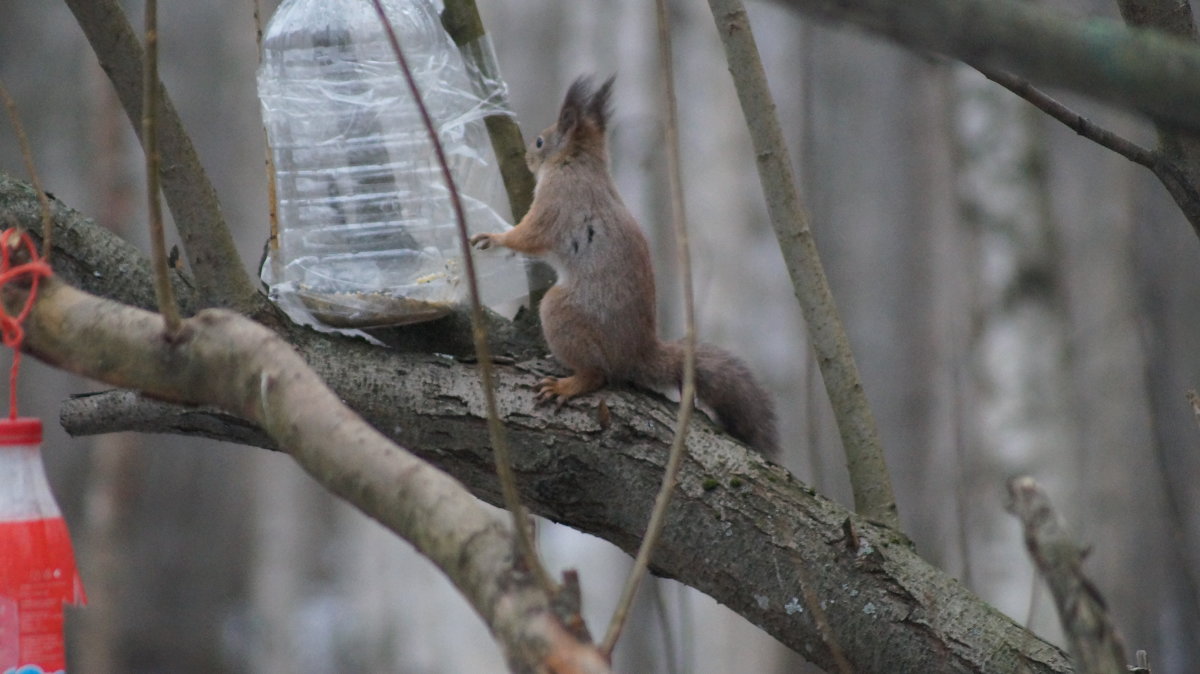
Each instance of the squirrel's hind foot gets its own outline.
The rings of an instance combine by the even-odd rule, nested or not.
[[[537,405],[555,403],[555,411],[559,410],[572,398],[597,390],[604,384],[605,378],[603,374],[597,370],[591,371],[581,371],[566,378],[548,377],[541,380],[538,384],[536,395]]]

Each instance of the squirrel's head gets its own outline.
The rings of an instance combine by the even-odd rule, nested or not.
[[[606,160],[605,132],[611,112],[610,105],[611,90],[615,77],[610,77],[593,91],[591,77],[584,76],[577,79],[568,90],[556,123],[546,129],[531,142],[526,154],[526,163],[536,175],[545,164],[564,164],[581,155],[587,155]]]

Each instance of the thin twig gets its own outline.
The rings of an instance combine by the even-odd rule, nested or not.
[[[276,175],[272,149],[269,135],[264,124],[263,130],[268,209],[269,233],[268,246],[273,250],[278,251],[278,204]],[[263,55],[263,27],[260,0],[253,0],[253,12],[258,60],[261,66]],[[277,254],[271,257],[278,264],[279,259]],[[275,274],[275,278],[280,278],[281,274]]]
[[[145,6],[145,51],[143,76],[142,134],[145,158],[149,223],[151,238],[151,254],[158,308],[164,320],[166,334],[169,338],[178,334],[181,326],[181,317],[174,298],[170,280],[160,197],[157,115],[158,101],[157,41],[157,0],[147,0]]]
[[[899,520],[889,474],[876,425],[805,214],[766,76],[745,8],[740,0],[709,0],[756,154],[758,171],[771,221],[808,329],[845,451],[856,511],[865,517],[899,531]]]
[[[41,257],[44,262],[49,263],[52,250],[53,218],[49,199],[43,190],[33,158],[32,150],[22,124],[15,102],[10,95],[2,80],[0,80],[0,98],[2,98],[12,125],[29,178],[38,199],[41,212],[42,224],[42,248]]]
[[[1079,135],[1123,156],[1132,161],[1152,170],[1158,161],[1158,153],[1137,144],[1107,129],[1101,127],[1035,87],[1027,81],[1009,73],[976,67],[976,70],[992,81],[1007,89],[1073,130]]]
[[[684,315],[685,321],[683,382],[674,438],[660,489],[656,497],[648,526],[605,636],[599,647],[601,653],[609,657],[626,621],[638,587],[648,568],[650,558],[664,529],[668,506],[675,487],[685,450],[688,426],[694,405],[695,389],[695,313],[690,258],[682,182],[678,132],[678,116],[675,92],[669,21],[665,0],[656,0],[660,70],[666,119],[665,132],[672,221],[676,242],[680,278],[684,296]]]
[[[557,591],[556,585],[538,559],[528,515],[521,503],[504,428],[500,421],[494,389],[494,375],[474,261],[471,254],[465,214],[457,187],[450,170],[442,145],[399,42],[380,0],[371,0],[390,42],[435,151],[454,208],[469,291],[474,341],[487,411],[489,432],[505,507],[512,513],[518,551],[529,573],[533,574],[542,588],[552,597]]]

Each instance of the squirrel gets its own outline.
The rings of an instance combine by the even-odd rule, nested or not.
[[[613,77],[594,90],[589,77],[580,77],[569,87],[556,123],[542,132],[528,147],[525,159],[536,180],[532,205],[518,224],[507,232],[475,234],[470,243],[480,249],[499,246],[548,260],[559,278],[543,297],[539,311],[545,338],[554,357],[574,371],[568,378],[548,377],[540,381],[537,394],[538,403],[556,402],[559,407],[571,398],[597,390],[607,384],[632,383],[648,387],[682,386],[684,351],[683,342],[660,342],[656,327],[655,281],[647,239],[620,197],[609,171],[606,140]],[[730,434],[768,457],[778,452],[776,420],[771,399],[741,360],[717,346],[696,344],[696,391],[701,401],[715,411],[716,419]]]

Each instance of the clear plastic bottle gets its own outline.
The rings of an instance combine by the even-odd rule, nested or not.
[[[344,328],[374,327],[428,320],[446,314],[460,298],[462,266],[454,213],[432,145],[371,0],[283,0],[266,29],[258,87],[275,166],[278,204],[278,238],[262,271],[274,300],[296,320]],[[383,4],[437,127],[465,206],[471,231],[500,231],[507,227],[508,204],[482,117],[498,111],[484,101],[470,79],[461,54],[443,28],[430,0],[384,0]],[[487,269],[491,300],[510,299],[521,295],[520,276]]]
[[[25,674],[65,672],[63,603],[84,603],[83,589],[77,573],[69,534],[47,482],[40,454],[42,427],[40,420],[34,418],[0,419],[0,672]]]

